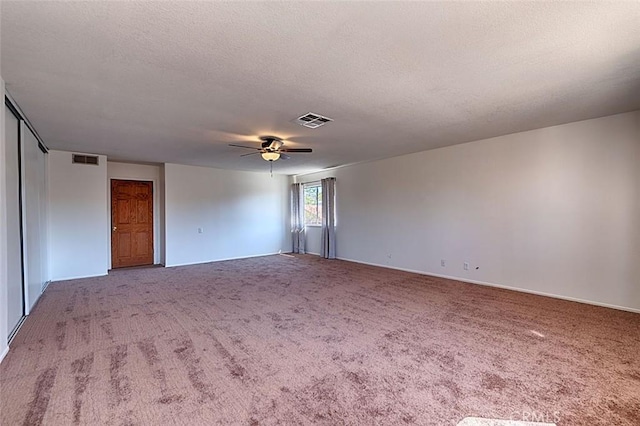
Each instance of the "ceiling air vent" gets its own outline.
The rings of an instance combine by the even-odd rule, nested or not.
[[[333,119],[317,114],[311,112],[301,116],[294,120],[297,123],[305,127],[314,129],[324,125],[329,122],[333,121]]]
[[[97,165],[99,164],[98,160],[98,156],[85,155],[77,154],[73,154],[72,159],[72,163],[77,164]]]

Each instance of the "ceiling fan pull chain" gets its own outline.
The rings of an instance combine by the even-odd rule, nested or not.
[[[273,161],[271,161],[269,162],[270,166],[270,173],[272,179],[273,177]]]

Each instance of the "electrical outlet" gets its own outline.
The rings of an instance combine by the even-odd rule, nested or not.
[[[197,232],[200,234],[204,233],[203,232],[203,228],[199,227],[198,229],[197,227]]]
[[[441,267],[446,267],[446,261],[445,259],[441,259]]]
[[[463,269],[468,271],[469,269],[469,264],[468,262],[464,262],[463,267]]]

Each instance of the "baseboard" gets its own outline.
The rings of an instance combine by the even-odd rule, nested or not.
[[[184,263],[164,265],[168,268],[173,267],[188,266],[202,264],[217,262],[246,259],[258,257],[262,257],[267,256],[276,255],[280,254],[277,252],[273,252],[271,253],[259,254],[246,256],[234,257],[229,258],[215,259],[200,261]]]
[[[319,253],[309,252],[305,252],[305,254],[315,255],[317,256],[321,256],[321,254]]]
[[[451,276],[404,268],[367,262],[351,259],[339,257],[340,260],[373,266],[397,270],[429,276],[480,285],[498,288],[525,293],[581,303],[602,307],[636,313],[640,313],[640,309],[610,304],[578,298],[550,293],[493,283],[469,279],[467,278]]]
[[[456,426],[556,426],[556,423],[549,423],[545,422],[529,421],[507,420],[499,419],[495,419],[472,417],[467,417],[459,422]],[[550,416],[549,414],[541,412],[542,413],[538,413],[532,412],[532,417],[539,414],[543,417]]]
[[[9,351],[9,346],[7,346],[0,356],[0,364],[4,358],[5,358]]]
[[[17,335],[19,331],[23,325],[26,321],[28,315],[23,315],[9,335],[7,341],[8,346],[10,346],[13,340]]]
[[[105,274],[87,275],[81,276],[61,277],[53,279],[49,282],[57,282],[71,280],[100,277],[106,276],[109,274],[107,273],[103,273]]]

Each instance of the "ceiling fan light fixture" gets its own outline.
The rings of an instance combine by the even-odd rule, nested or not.
[[[280,157],[280,153],[276,152],[263,152],[261,155],[264,160],[269,161],[275,161],[279,159]]]

